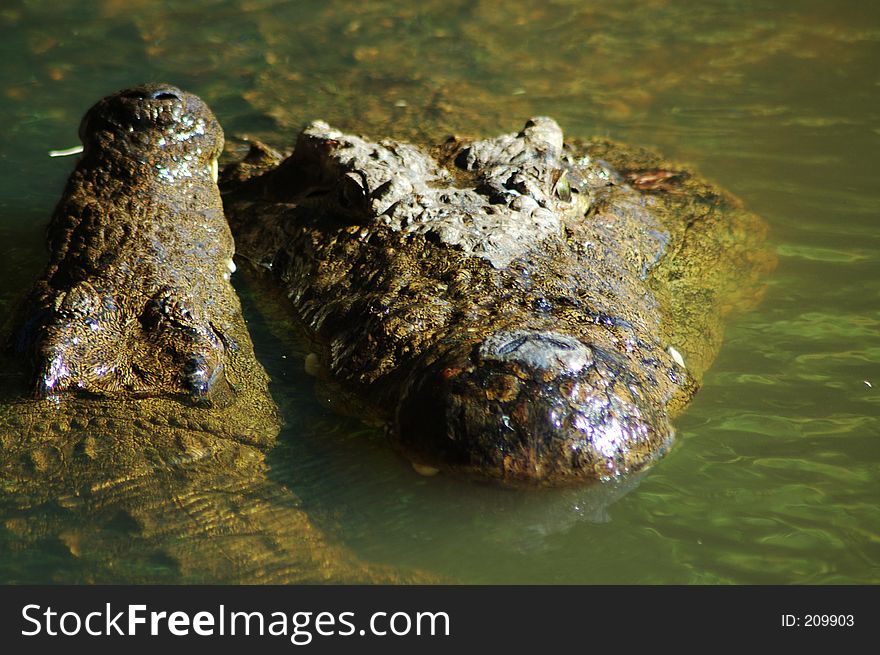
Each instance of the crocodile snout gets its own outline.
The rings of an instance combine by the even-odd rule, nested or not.
[[[511,484],[558,484],[595,479],[609,479],[642,468],[668,448],[674,434],[666,413],[653,407],[625,355],[554,331],[511,330],[498,332],[467,350],[454,350],[437,359],[411,381],[398,408],[395,433],[403,451],[417,464],[455,470],[474,476],[495,478]]]
[[[231,336],[241,312],[230,282],[234,246],[216,184],[217,159],[223,144],[223,131],[208,106],[196,96],[168,84],[145,84],[118,92],[99,101],[85,115],[79,128],[84,150],[58,204],[49,227],[50,263],[27,301],[18,346],[32,355],[36,390],[41,396],[56,396],[66,392],[127,397],[162,396],[188,397],[195,403],[219,406],[232,402],[232,387],[225,374],[237,340]]]

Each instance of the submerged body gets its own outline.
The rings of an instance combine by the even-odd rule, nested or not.
[[[65,582],[247,582],[398,581],[404,578],[382,568],[371,568],[330,542],[312,525],[292,491],[270,480],[266,454],[280,430],[280,420],[268,390],[268,377],[257,361],[230,277],[233,244],[216,185],[216,159],[223,145],[223,132],[204,102],[169,85],[146,85],[119,92],[101,101],[86,114],[79,132],[85,148],[49,225],[50,264],[19,312],[13,343],[24,366],[20,376],[5,376],[0,415],[0,477],[2,484],[0,543],[4,561],[13,563],[8,579],[25,582],[34,580],[26,567],[13,564],[29,550],[54,553],[51,572],[37,571],[37,579]]]
[[[300,323],[319,351],[309,366],[356,398],[389,425],[392,442],[422,470],[441,469],[513,484],[554,484],[614,478],[642,468],[667,451],[675,435],[670,420],[689,401],[720,344],[722,320],[731,309],[755,301],[761,276],[773,263],[763,248],[764,224],[724,192],[652,156],[605,143],[570,147],[554,120],[538,116],[517,133],[481,141],[451,139],[431,153],[392,140],[374,143],[315,122],[303,131],[289,159],[256,144],[244,162],[225,170],[224,204],[241,254],[281,277]]]

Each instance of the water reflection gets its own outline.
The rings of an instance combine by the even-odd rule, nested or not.
[[[457,528],[461,533],[480,534],[482,548],[498,552],[509,551],[534,554],[555,548],[555,538],[566,533],[579,523],[602,524],[612,521],[612,505],[637,488],[646,472],[641,472],[612,482],[595,484],[579,488],[529,490],[514,490],[480,484],[470,484],[453,480],[436,480],[436,486],[409,507],[410,530],[430,511],[446,517],[456,517]]]

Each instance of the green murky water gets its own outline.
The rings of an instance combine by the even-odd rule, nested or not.
[[[276,380],[273,389],[289,423],[272,458],[272,477],[293,489],[317,523],[366,560],[420,568],[464,582],[633,583],[880,583],[880,198],[876,162],[880,142],[880,5],[858,1],[716,0],[701,3],[646,0],[630,3],[575,1],[280,2],[267,0],[159,2],[110,0],[90,3],[9,0],[0,7],[0,303],[0,310],[36,276],[43,262],[42,230],[73,162],[47,158],[47,151],[75,145],[79,117],[99,96],[143,80],[167,80],[203,96],[231,135],[258,137],[280,146],[292,143],[298,127],[313,117],[376,136],[391,134],[426,143],[452,133],[489,135],[516,129],[530,114],[550,114],[573,136],[603,135],[656,147],[672,158],[685,160],[735,193],[770,223],[780,262],[762,305],[729,327],[724,348],[689,411],[678,422],[680,441],[668,457],[628,488],[516,494],[446,480],[420,478],[387,449],[380,434],[331,413],[314,394],[294,347],[275,338],[249,305],[259,355]],[[29,552],[0,567],[3,580],[53,581],[54,553]]]

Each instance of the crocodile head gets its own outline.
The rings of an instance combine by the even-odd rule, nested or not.
[[[515,485],[548,485],[611,479],[641,470],[668,451],[674,435],[669,420],[686,405],[721,343],[722,317],[738,304],[736,286],[750,296],[761,269],[762,223],[722,191],[657,156],[610,143],[567,143],[557,122],[537,115],[518,132],[476,141],[453,136],[432,150],[391,140],[371,141],[316,120],[301,132],[292,155],[285,160],[265,147],[254,147],[245,162],[230,171],[224,200],[239,246],[246,255],[281,279],[298,320],[319,352],[313,371],[374,410],[373,414],[388,423],[390,440],[423,472],[448,471]]]
[[[51,396],[64,392],[130,397],[182,395],[204,403],[230,400],[229,358],[238,346],[232,328],[241,307],[229,281],[234,247],[216,184],[218,157],[223,145],[223,131],[207,105],[197,97],[167,84],[149,84],[120,91],[98,102],[84,115],[79,132],[84,150],[57,206],[48,229],[49,265],[29,298],[19,341],[21,348],[32,351],[38,395]]]

